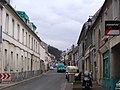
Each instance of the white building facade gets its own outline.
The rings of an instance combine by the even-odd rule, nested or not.
[[[27,23],[23,20],[9,4],[3,0],[3,2],[0,2],[0,32],[1,30],[0,35],[0,73],[7,73],[11,74],[11,80],[17,80],[23,78],[31,77],[35,75],[39,75],[41,72],[42,66],[41,61],[42,55],[45,56],[42,52],[42,54],[40,54],[40,50],[42,46],[40,45],[41,41],[40,39],[36,34],[28,25],[29,22]],[[15,77],[16,75],[17,73],[17,77]]]

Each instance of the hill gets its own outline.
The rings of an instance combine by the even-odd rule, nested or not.
[[[54,58],[59,61],[60,60],[60,56],[62,52],[62,51],[54,47],[49,45],[48,48],[48,52],[56,57]]]

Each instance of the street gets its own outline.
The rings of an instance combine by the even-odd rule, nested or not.
[[[19,84],[15,86],[9,87],[11,88],[3,89],[5,90],[64,90],[65,80],[65,73],[57,73],[56,70],[50,70],[52,71],[48,71],[47,73],[42,76],[28,81],[21,84]]]
[[[55,70],[51,70],[41,76],[30,80],[24,82],[20,84],[9,87],[5,89],[2,90],[83,90],[81,84],[79,83],[70,83],[66,81],[65,77],[65,73],[57,73],[57,71]],[[91,90],[108,90],[104,88],[103,87],[98,85],[99,84],[93,83],[93,88],[92,86]]]

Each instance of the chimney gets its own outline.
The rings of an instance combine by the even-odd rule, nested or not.
[[[7,3],[11,4],[12,0],[6,0]]]

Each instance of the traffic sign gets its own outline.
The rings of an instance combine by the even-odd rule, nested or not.
[[[1,74],[0,75],[0,79],[9,79],[10,78],[10,74],[8,73],[3,73]]]

